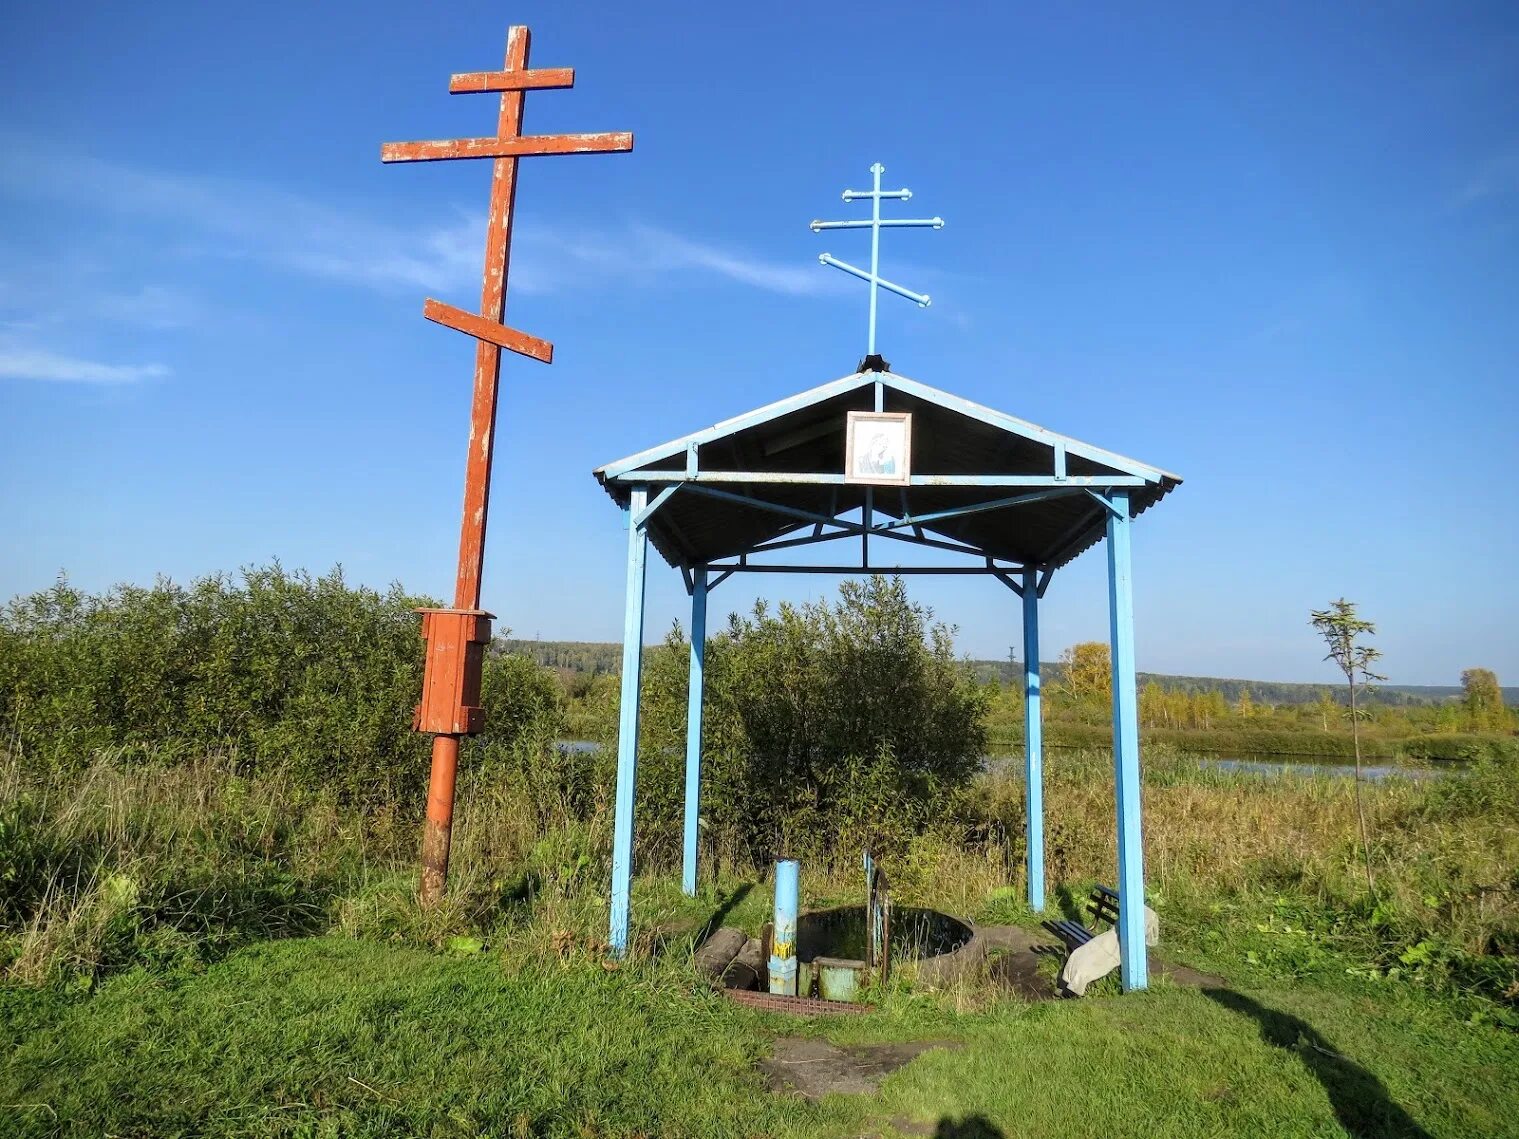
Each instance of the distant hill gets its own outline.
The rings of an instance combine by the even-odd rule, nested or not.
[[[1334,690],[1332,685],[1159,674],[1141,672],[1138,679],[1141,686],[1153,680],[1165,689],[1184,691],[1217,691],[1232,702],[1247,688],[1254,701],[1275,704],[1295,704],[1315,702],[1324,690]],[[622,647],[617,643],[507,639],[497,642],[504,651],[523,655],[542,665],[572,673],[613,674],[620,672]],[[1437,704],[1462,696],[1460,685],[1414,685],[1380,684],[1368,695],[1371,702],[1406,705]],[[1021,666],[1004,661],[972,660],[971,665],[980,679],[1010,682],[1021,676]],[[1061,671],[1058,663],[1046,662],[1041,666],[1044,679],[1057,681]],[[1519,687],[1504,687],[1504,700],[1510,707],[1519,706]]]

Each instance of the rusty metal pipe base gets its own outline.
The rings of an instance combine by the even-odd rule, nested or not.
[[[459,736],[439,735],[434,737],[426,819],[422,847],[422,871],[420,899],[423,908],[430,908],[440,900],[445,890],[449,860],[459,745]]]

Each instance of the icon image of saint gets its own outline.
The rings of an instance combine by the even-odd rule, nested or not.
[[[907,486],[909,480],[910,416],[906,413],[888,413],[850,412],[848,418],[846,450],[846,481]]]

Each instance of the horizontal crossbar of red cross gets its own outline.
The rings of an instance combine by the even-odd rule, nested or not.
[[[607,132],[595,134],[572,134],[537,136],[498,137],[387,143],[382,146],[381,156],[382,162],[428,161],[475,158],[495,158],[621,152],[631,151],[633,144],[632,132]]]

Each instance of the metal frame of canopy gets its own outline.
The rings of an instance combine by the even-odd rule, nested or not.
[[[631,915],[635,791],[647,550],[650,542],[683,577],[692,603],[684,819],[683,886],[689,896],[697,885],[706,610],[709,591],[736,573],[897,573],[972,574],[993,577],[1021,597],[1025,656],[1028,902],[1036,912],[1045,908],[1043,790],[1038,607],[1055,571],[1101,539],[1107,545],[1120,904],[1121,978],[1127,991],[1147,984],[1131,538],[1132,520],[1182,481],[1177,476],[895,375],[874,357],[881,370],[859,372],[599,468],[594,474],[627,515],[628,547],[609,941],[615,953],[626,953]],[[923,421],[914,427],[913,467],[928,466],[899,490],[854,485],[840,472],[846,410],[908,410]],[[888,566],[871,563],[872,537],[965,556],[968,564]],[[759,559],[770,553],[859,538],[859,564],[783,564]]]

